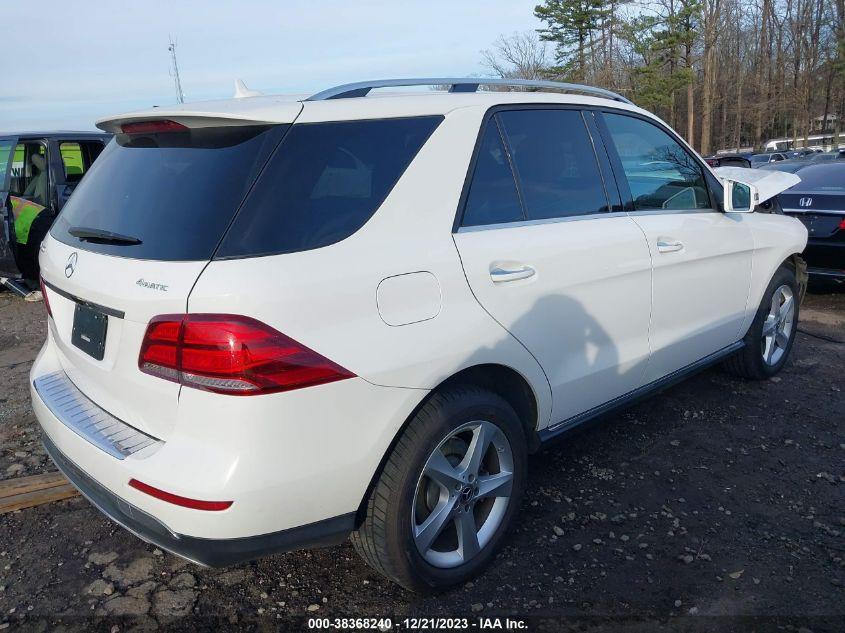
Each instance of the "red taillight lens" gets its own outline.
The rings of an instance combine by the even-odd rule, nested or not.
[[[193,509],[209,511],[219,511],[227,509],[233,504],[233,501],[209,501],[192,499],[164,491],[149,485],[133,478],[129,482],[129,486],[145,493],[149,495],[172,504]]]
[[[126,134],[143,134],[175,132],[185,131],[189,129],[185,126],[175,121],[169,120],[153,120],[149,121],[143,121],[131,123],[126,123],[121,125],[121,131]]]
[[[844,230],[845,230],[845,218],[843,218],[838,226],[839,229]]]
[[[48,317],[52,317],[51,307],[50,306],[49,299],[46,288],[43,278],[39,277],[39,281],[43,299]]]
[[[206,314],[164,315],[154,318],[148,326],[139,357],[139,368],[143,372],[180,383],[185,386],[233,395],[254,395],[292,390],[354,377],[352,373],[276,330],[252,318],[234,315]]]

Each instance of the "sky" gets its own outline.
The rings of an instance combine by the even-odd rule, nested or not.
[[[245,0],[234,2],[219,0],[70,1],[42,0],[37,3],[0,1],[0,33],[6,45],[0,80],[0,130],[93,129],[96,118],[148,107],[176,103],[176,93],[170,73],[169,35],[175,38],[181,79],[187,102],[232,97],[235,78],[243,79],[248,87],[268,94],[314,92],[334,85],[369,79],[423,76],[463,76],[488,73],[480,63],[482,49],[490,48],[498,36],[540,28],[532,11],[538,0],[429,0],[412,2],[399,0]],[[29,29],[37,22],[37,39],[14,25]]]

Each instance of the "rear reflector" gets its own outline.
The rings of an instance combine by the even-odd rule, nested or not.
[[[197,500],[173,494],[154,487],[133,478],[129,482],[130,487],[134,488],[149,495],[169,503],[180,506],[198,510],[211,511],[219,511],[227,509],[233,504],[233,501],[211,501]]]
[[[287,336],[250,317],[222,314],[159,315],[150,321],[140,351],[139,368],[143,372],[193,388],[233,395],[255,395],[293,390],[354,377],[354,374]]]
[[[185,126],[177,122],[170,120],[154,120],[150,121],[143,121],[131,123],[126,123],[121,125],[121,131],[126,134],[143,134],[175,132],[185,131],[189,129]]]
[[[48,296],[43,278],[39,277],[39,281],[43,299],[48,317],[52,317],[52,314]]]

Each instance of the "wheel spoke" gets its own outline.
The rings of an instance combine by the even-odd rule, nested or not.
[[[773,356],[777,348],[775,341],[775,335],[766,337],[765,342],[764,358],[767,363],[771,364]]]
[[[479,468],[485,454],[496,431],[494,425],[483,421],[473,432],[473,436],[465,456],[457,468],[465,475],[478,475]]]
[[[773,295],[771,300],[769,316],[775,318],[779,315],[780,309],[780,303],[781,295],[780,291],[776,291]]]
[[[421,552],[426,552],[448,524],[455,506],[456,498],[453,498],[438,504],[432,512],[421,525],[415,527],[415,540],[418,547]]]
[[[454,468],[440,450],[436,450],[431,456],[425,468],[424,474],[432,480],[448,490],[450,492],[454,492],[456,486],[461,486],[459,471]]]
[[[507,497],[511,495],[512,488],[513,474],[509,472],[501,472],[496,474],[484,476],[478,478],[478,490],[476,498],[495,497]]]
[[[784,303],[780,307],[780,316],[785,319],[792,311],[793,309],[794,300],[792,296],[790,296],[785,299]]]
[[[777,326],[777,318],[771,315],[766,318],[763,324],[762,331],[762,336],[767,337],[773,333]]]
[[[775,337],[775,342],[778,347],[782,349],[785,349],[788,343],[789,338],[783,331],[779,331]]]
[[[474,515],[472,511],[456,514],[455,521],[457,527],[458,541],[458,548],[463,560],[467,561],[479,552],[480,548]]]

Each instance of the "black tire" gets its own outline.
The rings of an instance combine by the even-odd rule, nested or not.
[[[524,491],[526,476],[527,446],[521,423],[509,403],[496,394],[480,387],[455,385],[434,393],[408,424],[389,456],[367,501],[365,518],[351,538],[356,551],[373,569],[409,590],[420,592],[432,592],[463,582],[477,574],[491,561],[518,509]],[[513,481],[509,501],[500,524],[487,544],[466,563],[450,568],[437,567],[429,563],[419,551],[412,534],[415,491],[428,458],[446,437],[465,424],[483,419],[497,426],[508,440],[513,457]]]
[[[725,361],[725,367],[733,374],[750,380],[764,380],[776,375],[788,361],[797,333],[800,305],[800,290],[793,268],[783,264],[774,274],[764,294],[754,319],[743,340],[745,344],[743,348]],[[765,362],[761,348],[761,343],[763,336],[763,327],[769,311],[775,291],[785,285],[791,289],[794,303],[794,314],[792,327],[784,353],[776,363],[772,364]]]

